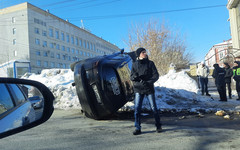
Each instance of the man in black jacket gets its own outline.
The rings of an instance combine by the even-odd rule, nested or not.
[[[226,92],[226,88],[225,81],[224,76],[225,78],[225,71],[222,67],[221,69],[218,64],[214,64],[213,66],[214,68],[213,75],[212,75],[214,79],[215,77],[215,83],[217,87],[218,92],[220,96],[220,100],[218,101],[227,101]]]
[[[133,62],[131,73],[131,80],[133,81],[135,96],[135,111],[134,115],[135,119],[135,124],[136,130],[132,133],[135,135],[141,134],[141,115],[142,103],[145,96],[146,96],[150,103],[151,108],[153,112],[155,120],[156,129],[157,133],[162,131],[160,119],[155,99],[154,81],[155,82],[158,80],[159,76],[158,72],[154,63],[148,59],[148,57],[145,49],[143,48],[138,48],[136,51],[137,58],[135,62]]]
[[[225,84],[227,85],[228,89],[229,99],[233,98],[232,97],[231,92],[231,77],[233,76],[233,72],[228,63],[224,63],[225,72],[226,72],[224,79],[225,77]]]

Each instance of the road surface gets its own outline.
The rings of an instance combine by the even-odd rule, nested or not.
[[[60,110],[55,110],[53,116],[45,123],[32,129],[0,140],[0,149],[5,150],[9,150],[22,149],[26,150],[30,149],[39,150],[67,150],[130,150],[144,150],[148,149],[177,150],[236,150],[240,149],[240,117],[236,114],[232,120],[226,120],[221,117],[213,115],[206,115],[202,118],[195,115],[176,114],[161,114],[161,118],[163,125],[163,133],[155,133],[154,121],[151,116],[147,115],[143,118],[142,130],[143,134],[135,136],[131,134],[134,129],[133,114],[118,114],[113,117],[106,120],[102,120],[98,121],[86,118],[77,110],[66,111]]]

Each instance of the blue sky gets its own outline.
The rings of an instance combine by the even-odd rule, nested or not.
[[[166,22],[169,27],[173,30],[178,30],[186,39],[186,43],[189,52],[193,53],[194,58],[194,62],[203,60],[209,49],[214,45],[222,42],[231,38],[230,31],[230,23],[227,21],[229,17],[228,11],[226,7],[227,0],[50,0],[28,0],[28,2],[44,10],[49,9],[51,13],[63,19],[67,19],[72,23],[78,26],[81,26],[81,18],[83,21],[84,27],[90,30],[94,34],[110,42],[115,44],[120,48],[124,48],[128,51],[127,45],[123,42],[127,39],[129,30],[133,24],[141,24],[150,20],[153,19]],[[24,0],[0,0],[0,8],[2,8],[25,2]],[[135,14],[153,12],[159,12],[163,10],[163,13],[129,16],[129,14]],[[113,15],[121,15],[127,13],[126,17],[113,17],[107,18],[106,16]],[[184,11],[177,11],[167,12],[165,11],[177,10],[181,10],[183,9],[188,9]],[[215,6],[217,7],[205,8],[202,7]],[[96,16],[105,16],[100,19]],[[200,8],[190,10],[188,8]]]

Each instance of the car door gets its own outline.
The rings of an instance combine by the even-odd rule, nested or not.
[[[32,122],[35,121],[35,113],[30,102],[28,101],[19,86],[15,84],[0,84],[0,89],[1,93],[0,98],[1,107],[0,118],[1,124],[0,133],[10,129],[12,129],[23,126]],[[8,100],[11,99],[10,101]]]

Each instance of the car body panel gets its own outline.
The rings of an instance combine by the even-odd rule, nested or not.
[[[101,56],[88,59],[77,62],[73,65],[75,67],[71,70],[74,70],[74,79],[79,100],[81,104],[82,108],[88,118],[89,117],[95,119],[100,119],[105,117],[115,112],[125,104],[129,101],[133,100],[134,95],[133,92],[133,86],[130,80],[130,69],[132,61],[130,56],[124,53],[119,52],[111,55]]]
[[[17,106],[13,108],[12,109],[7,111],[0,115],[0,122],[1,124],[0,133],[13,129],[23,126],[34,121],[35,121],[35,112],[30,102],[28,101],[25,102],[19,106]]]

